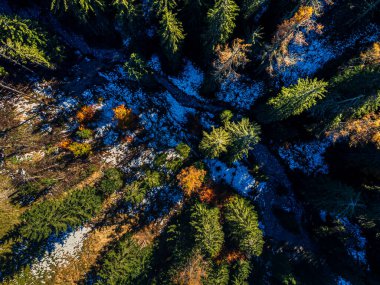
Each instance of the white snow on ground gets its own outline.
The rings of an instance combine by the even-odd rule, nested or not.
[[[321,141],[314,141],[306,143],[302,143],[289,146],[280,147],[278,152],[281,158],[285,160],[291,170],[299,170],[308,175],[324,174],[328,174],[328,166],[325,161],[324,156],[327,148],[332,144],[331,140],[326,139]]]
[[[167,92],[159,93],[152,93],[148,94],[139,89],[133,91],[130,87],[130,83],[127,75],[121,67],[118,66],[110,72],[98,73],[106,81],[103,85],[94,87],[85,91],[76,98],[67,97],[60,101],[60,105],[63,109],[70,112],[79,108],[79,102],[83,105],[96,105],[98,110],[95,121],[88,125],[95,131],[95,138],[103,138],[103,143],[108,146],[116,145],[117,141],[117,133],[121,131],[117,129],[117,123],[114,117],[113,108],[123,104],[139,117],[139,123],[146,131],[147,135],[145,136],[148,147],[174,147],[184,139],[183,126],[187,119],[187,114],[196,112],[193,109],[185,108],[175,100],[173,96]],[[198,82],[192,81],[191,86],[193,93],[199,84],[199,74],[194,77]],[[178,77],[175,81],[181,86],[186,86],[188,77],[184,77],[181,81]],[[154,65],[159,69],[159,59],[151,59]],[[77,125],[72,121],[70,129],[74,130]],[[187,67],[194,70],[193,67]]]
[[[56,243],[53,245],[54,249],[50,252],[45,252],[45,253],[41,260],[37,260],[32,264],[31,269],[32,274],[36,277],[43,278],[45,275],[50,273],[54,268],[54,267],[61,266],[68,264],[70,258],[76,257],[82,248],[84,240],[85,240],[88,233],[90,232],[91,228],[87,227],[83,227],[70,233],[65,239],[62,243]]]
[[[350,255],[358,262],[362,264],[367,264],[366,255],[366,238],[361,235],[361,230],[359,226],[350,222],[347,218],[340,218],[339,220],[343,225],[346,231],[350,235],[350,239],[346,241],[347,243],[347,250]]]
[[[148,64],[147,62],[148,67],[152,68],[154,71],[159,72],[161,71],[161,63],[158,56],[154,54],[148,62]]]
[[[187,94],[196,97],[201,100],[205,100],[200,96],[199,95],[199,90],[203,82],[204,76],[203,72],[198,68],[193,65],[191,61],[187,60],[185,62],[184,70],[176,77],[169,77],[170,81],[180,89],[186,93]]]
[[[235,162],[232,167],[228,167],[225,163],[215,159],[211,159],[209,160],[205,160],[205,162],[209,168],[211,177],[213,181],[218,182],[222,181],[234,188],[237,192],[243,196],[247,196],[249,194],[254,190],[261,191],[265,188],[265,183],[259,183],[256,179],[251,176],[247,167],[238,162]]]
[[[341,55],[349,48],[354,47],[357,42],[366,43],[376,42],[380,37],[380,31],[379,27],[373,24],[368,24],[366,29],[358,33],[352,35],[351,37],[344,41],[339,41],[329,42],[329,40],[325,38],[328,34],[328,30],[325,30],[323,34],[319,35],[314,32],[311,32],[306,35],[306,39],[307,45],[299,45],[292,42],[288,48],[290,56],[298,59],[296,64],[280,68],[275,65],[275,72],[286,86],[296,83],[298,78],[313,77],[315,73],[329,61]]]
[[[230,81],[223,83],[220,90],[216,95],[219,100],[230,103],[235,107],[242,109],[246,109],[246,110],[250,109],[253,104],[257,98],[263,95],[264,91],[264,82],[255,82],[251,84],[244,82],[241,79],[236,81]]]

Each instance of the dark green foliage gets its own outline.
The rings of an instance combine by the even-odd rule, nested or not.
[[[313,110],[313,114],[319,118],[326,120],[335,124],[350,118],[359,118],[369,113],[376,111],[380,106],[380,97],[379,93],[380,87],[380,66],[368,66],[358,65],[360,66],[347,67],[342,72],[332,79],[330,84],[331,86],[328,96],[317,105]]]
[[[266,1],[267,0],[243,0],[242,8],[242,12],[244,17],[247,18],[256,13],[262,6]]]
[[[108,252],[105,256],[100,270],[98,273],[99,280],[95,284],[120,285],[124,285],[147,284],[147,275],[151,267],[151,262],[153,247],[151,244],[144,247],[140,246],[134,239],[132,236],[129,235],[118,243],[116,247]]]
[[[228,40],[234,29],[236,25],[235,20],[239,12],[239,8],[237,4],[232,0],[216,0],[214,6],[210,8],[207,14],[208,25],[209,25],[207,34],[204,36],[207,37],[207,41],[211,46],[212,48],[219,43],[223,44]]]
[[[104,5],[103,0],[52,0],[50,8],[54,11],[62,10],[67,11],[69,10],[74,11],[79,10],[81,13],[86,14],[89,12],[95,12],[97,8],[98,9],[102,7]]]
[[[360,193],[355,191],[353,188],[339,181],[326,177],[319,177],[304,183],[302,192],[305,197],[316,209],[325,211],[341,216],[353,216],[359,209],[363,207],[363,204],[361,200]]]
[[[111,168],[106,170],[103,178],[99,184],[98,189],[100,193],[104,196],[108,196],[117,191],[121,189],[123,185],[123,175],[119,170],[115,168]]]
[[[245,199],[241,197],[235,196],[225,205],[225,220],[228,231],[228,236],[235,242],[239,249],[249,255],[260,256],[262,252],[264,243],[262,231],[259,228],[258,219],[257,214],[252,205]]]
[[[96,195],[96,188],[88,187],[81,190],[76,190],[68,196],[63,199],[47,200],[33,206],[21,216],[22,223],[19,232],[23,238],[33,241],[40,241],[46,239],[52,234],[57,234],[65,231],[70,227],[76,227],[87,221],[97,213],[100,209],[102,201],[100,197]]]
[[[253,147],[253,146],[259,142],[260,126],[253,122],[250,122],[248,118],[244,118],[239,122],[230,122],[229,119],[231,114],[226,113],[222,113],[222,119],[224,123],[224,127],[215,128],[214,127],[210,133],[203,132],[203,137],[198,148],[207,156],[211,158],[215,158],[219,157],[223,154],[227,153],[230,161],[235,161],[243,159]]]
[[[251,270],[251,265],[249,261],[247,260],[238,260],[232,267],[231,280],[231,284],[236,285],[247,285],[249,284],[247,280],[250,274]]]
[[[227,263],[224,262],[220,264],[214,264],[207,273],[207,278],[204,279],[203,282],[204,285],[227,285],[229,284],[230,276],[230,272]]]
[[[193,210],[191,216],[191,221],[190,223],[194,230],[194,234],[195,240],[201,249],[202,253],[207,253],[211,257],[216,257],[219,253],[222,247],[224,240],[224,234],[222,230],[222,227],[219,221],[220,217],[220,212],[218,208],[210,208],[204,204],[199,203],[193,206]]]
[[[42,179],[35,181],[31,181],[27,182],[19,187],[17,191],[12,198],[12,202],[16,203],[20,203],[23,207],[31,203],[40,197],[50,188],[57,182],[55,179],[49,179],[45,178],[47,179]]]
[[[124,196],[124,200],[129,203],[135,206],[141,203],[145,197],[148,191],[152,190],[152,189],[161,185],[162,183],[162,177],[160,173],[156,171],[152,171],[148,170],[143,177],[135,181],[123,188]]]
[[[34,64],[49,68],[53,67],[52,58],[61,52],[57,46],[54,47],[49,40],[48,34],[38,27],[36,23],[27,19],[22,19],[17,16],[13,17],[4,15],[0,15],[0,30],[2,31],[0,35],[0,56],[14,63],[23,65],[26,64]]]
[[[318,101],[322,99],[325,95],[327,91],[326,87],[329,84],[321,80],[306,78],[308,79],[298,79],[298,83],[289,87],[283,87],[280,93],[275,97],[270,99],[268,103],[272,111],[268,115],[267,121],[271,121],[282,120],[286,119],[292,116],[298,115],[316,105]]]

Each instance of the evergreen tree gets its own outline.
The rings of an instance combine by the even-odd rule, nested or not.
[[[216,257],[219,253],[222,247],[224,240],[224,234],[222,230],[222,227],[219,221],[220,217],[220,212],[218,208],[209,208],[206,204],[197,203],[193,208],[191,216],[191,224],[195,232],[194,236],[196,242],[200,247],[202,251],[207,253],[212,258]]]
[[[210,44],[212,48],[218,43],[223,44],[226,42],[232,33],[236,25],[235,20],[238,15],[239,9],[238,5],[232,0],[216,0],[214,7],[210,8],[207,14],[208,24],[209,25],[207,34],[205,35],[207,38],[206,42]]]
[[[118,170],[114,168],[110,168],[112,169],[107,169],[104,174],[104,178],[101,181],[98,187],[99,192],[104,196],[106,196],[110,195],[118,190],[120,190],[123,185],[123,180],[122,173]]]
[[[265,0],[244,0],[242,6],[242,11],[244,18],[248,18],[257,12],[262,5],[267,1]]]
[[[272,108],[272,112],[269,115],[273,117],[267,119],[270,121],[283,120],[288,118],[291,116],[298,115],[309,109],[318,103],[316,102],[323,98],[327,92],[328,83],[321,80],[306,78],[308,79],[298,79],[298,83],[289,87],[283,87],[280,92],[276,97],[272,98],[268,101],[268,105]]]
[[[239,260],[234,264],[232,268],[231,279],[231,284],[234,285],[246,285],[250,284],[247,281],[251,271],[251,265],[249,261],[247,260],[243,259]]]
[[[116,247],[107,253],[97,276],[101,279],[96,282],[97,285],[105,284],[110,285],[128,284],[132,285],[137,284],[147,284],[146,278],[150,269],[153,249],[152,245],[142,247],[136,242],[132,236],[129,235],[118,243]]]
[[[248,255],[260,256],[262,252],[264,243],[263,235],[259,227],[257,214],[254,209],[247,200],[241,197],[235,196],[230,199],[230,200],[225,206],[225,218],[226,224],[228,231],[230,239],[235,242],[239,249]]]
[[[91,12],[95,12],[96,8],[102,7],[104,4],[102,0],[52,0],[51,2],[50,9],[56,12],[60,10],[68,11],[70,8],[73,12],[76,9],[78,9],[86,14],[86,13]]]
[[[213,128],[211,132],[210,133],[204,132],[203,133],[203,137],[199,147],[202,152],[207,156],[211,158],[217,158],[223,153],[227,152],[227,148],[231,145],[231,136],[225,129],[220,127],[221,128]]]
[[[16,16],[12,17],[4,15],[0,15],[0,30],[2,31],[0,35],[0,57],[11,63],[23,66],[26,64],[32,64],[50,68],[53,67],[49,54],[53,56],[55,51],[60,52],[53,47],[49,45],[48,35],[37,26],[35,22],[26,19],[22,19]]]
[[[23,213],[21,218],[22,222],[19,231],[22,237],[32,241],[40,241],[46,239],[52,234],[57,234],[65,231],[70,227],[76,227],[93,217],[100,209],[102,199],[96,195],[96,189],[92,187],[88,187],[82,190],[76,190],[67,197],[59,200],[47,200],[33,206],[25,212]]]
[[[182,24],[177,18],[177,14],[172,11],[175,6],[175,2],[171,0],[156,0],[155,4],[157,8],[157,13],[159,17],[160,31],[161,42],[168,55],[172,55],[177,53],[180,45],[184,39],[185,36]]]
[[[258,143],[260,139],[259,137],[260,129],[259,125],[250,122],[248,118],[243,118],[241,121],[236,123],[234,122],[226,124],[226,130],[231,134],[232,140],[231,150],[229,152],[232,161],[242,160],[244,156],[248,156],[248,152],[252,149],[254,145]]]

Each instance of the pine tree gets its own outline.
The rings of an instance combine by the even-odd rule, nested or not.
[[[123,240],[118,243],[115,248],[108,252],[105,256],[100,270],[98,273],[99,280],[95,283],[98,285],[105,284],[147,284],[146,278],[151,266],[153,247],[152,245],[141,247],[134,239],[131,235],[127,235]]]
[[[248,18],[257,12],[262,5],[267,1],[265,0],[244,0],[242,6],[242,11],[244,18]]]
[[[225,127],[227,131],[231,134],[232,142],[231,148],[229,152],[229,157],[230,155],[232,161],[242,160],[244,156],[248,156],[249,150],[251,150],[255,144],[259,142],[260,129],[259,125],[250,122],[248,118],[243,118],[240,122],[234,123],[236,122],[227,123]]]
[[[237,16],[239,12],[239,8],[237,4],[232,0],[216,0],[214,7],[210,8],[207,14],[208,24],[209,25],[207,34],[205,35],[208,40],[206,40],[212,48],[217,44],[224,44],[228,39],[232,33],[236,25],[235,21]]]
[[[234,285],[250,285],[247,281],[252,270],[250,262],[248,260],[240,259],[232,266],[231,280],[231,284]]]
[[[99,192],[104,196],[108,196],[117,191],[120,190],[123,185],[123,180],[122,173],[118,170],[114,168],[110,168],[105,171],[103,179],[100,182],[98,188]]]
[[[26,19],[22,19],[16,16],[14,17],[0,15],[0,30],[2,31],[0,34],[0,57],[13,64],[16,64],[27,69],[24,65],[31,64],[51,68],[53,67],[48,51],[49,42],[47,33],[40,29],[33,21]],[[52,54],[53,48],[50,46],[50,55]]]
[[[230,199],[230,200],[225,206],[225,218],[226,224],[228,231],[230,239],[235,242],[239,249],[248,255],[260,256],[262,252],[264,243],[263,235],[259,227],[257,214],[254,209],[247,200],[241,197],[235,196]]]
[[[70,9],[74,11],[78,9],[86,14],[86,13],[91,12],[95,12],[97,8],[102,7],[104,4],[102,0],[52,0],[51,2],[50,9],[56,12],[60,10],[68,11]]]
[[[202,252],[206,252],[212,258],[216,257],[219,253],[222,247],[224,240],[224,234],[221,225],[219,221],[220,217],[220,212],[218,208],[210,208],[204,204],[199,203],[193,206],[191,217],[191,221],[190,223],[194,230],[194,235],[196,243],[200,246]]]
[[[210,133],[204,132],[203,133],[203,137],[201,142],[200,143],[199,147],[202,152],[207,156],[211,158],[216,158],[227,151],[228,148],[231,144],[231,136],[224,128],[220,127],[221,128],[213,128],[211,132]]]
[[[273,117],[267,119],[270,121],[283,120],[288,118],[291,116],[298,115],[309,109],[318,103],[316,101],[323,99],[327,91],[326,86],[327,88],[328,84],[322,80],[314,79],[310,79],[299,79],[297,84],[293,85],[289,87],[283,87],[280,92],[276,97],[272,98],[268,101],[268,105],[272,108],[272,112],[269,114]]]
[[[168,55],[172,55],[177,53],[180,45],[184,39],[185,36],[182,24],[177,18],[177,14],[172,11],[176,5],[174,1],[170,0],[156,0],[155,5],[157,8],[157,13],[159,17],[160,31],[161,42]]]

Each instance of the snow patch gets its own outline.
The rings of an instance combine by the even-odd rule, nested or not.
[[[328,174],[328,166],[325,161],[324,156],[327,148],[332,144],[331,140],[326,139],[322,141],[314,141],[307,143],[296,144],[292,146],[288,146],[280,147],[278,151],[281,158],[285,160],[291,170],[297,169],[308,175],[315,174]]]

